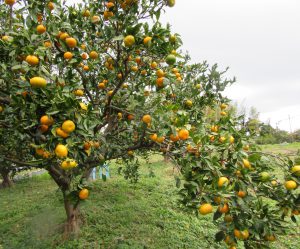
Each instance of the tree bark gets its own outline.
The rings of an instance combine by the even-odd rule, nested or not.
[[[80,215],[79,203],[73,204],[64,193],[64,205],[67,217],[67,220],[64,227],[64,238],[67,239],[71,237],[77,237],[80,231],[81,220]]]
[[[4,170],[0,172],[3,180],[1,186],[1,188],[8,188],[13,186],[13,182],[10,177],[9,171],[5,170]]]

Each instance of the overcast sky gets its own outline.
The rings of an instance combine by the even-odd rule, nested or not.
[[[300,0],[176,0],[176,7],[168,8],[161,21],[171,23],[173,32],[181,34],[184,44],[183,49],[189,52],[194,62],[200,62],[206,60],[211,64],[218,63],[221,68],[230,67],[228,75],[237,77],[237,82],[226,91],[228,97],[247,107],[255,106],[260,113],[260,118],[263,122],[269,119],[274,127],[278,124],[281,129],[290,130],[289,115],[291,119],[291,130],[300,129]]]
[[[172,24],[173,30],[181,34],[184,44],[184,49],[189,51],[194,62],[206,60],[211,64],[218,63],[222,69],[230,66],[229,75],[237,76],[237,82],[226,91],[229,97],[248,107],[255,106],[260,113],[261,121],[271,120],[271,124],[275,126],[278,121],[282,120],[278,125],[281,129],[290,130],[288,118],[290,114],[292,131],[300,128],[300,0],[177,0],[175,7],[169,8],[164,16],[163,20]]]

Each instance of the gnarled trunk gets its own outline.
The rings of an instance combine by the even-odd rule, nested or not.
[[[9,171],[5,170],[4,170],[0,172],[3,180],[1,185],[0,187],[5,188],[7,188],[13,186],[13,182],[10,177]]]
[[[64,205],[67,217],[67,220],[64,227],[64,238],[66,239],[70,237],[75,237],[79,234],[81,221],[80,214],[79,203],[73,204],[64,194]]]

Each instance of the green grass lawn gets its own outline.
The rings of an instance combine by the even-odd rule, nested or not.
[[[6,249],[63,248],[107,249],[111,248],[146,249],[184,248],[195,249],[209,248],[214,249],[227,248],[224,243],[216,245],[213,241],[216,230],[211,221],[212,216],[197,217],[193,214],[189,214],[182,211],[177,202],[177,189],[175,185],[173,167],[163,162],[161,157],[156,156],[151,159],[151,164],[142,166],[140,182],[134,185],[117,175],[117,167],[112,166],[112,177],[107,181],[97,180],[91,184],[91,194],[89,199],[83,203],[81,209],[84,216],[84,223],[82,227],[80,236],[77,240],[63,241],[61,236],[62,228],[65,216],[60,193],[54,183],[47,174],[20,181],[13,188],[0,191],[0,248]],[[294,249],[299,248],[300,239],[292,236],[285,236],[280,242],[274,243],[274,248],[284,249],[289,248]],[[154,172],[156,177],[149,177],[148,165]],[[292,232],[299,233],[299,229]]]

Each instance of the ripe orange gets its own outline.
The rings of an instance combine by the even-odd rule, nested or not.
[[[134,119],[134,115],[130,114],[127,116],[127,119],[131,121],[132,120]]]
[[[81,191],[80,189],[79,195],[78,195],[81,200],[84,200],[88,198],[89,194],[89,190],[85,188],[84,187]]]
[[[136,66],[132,66],[131,69],[131,71],[136,72],[138,71],[138,67]]]
[[[89,66],[88,65],[84,65],[83,68],[84,71],[89,71]]]
[[[151,43],[152,37],[146,36],[148,37],[145,37],[143,41],[144,45],[150,45]]]
[[[233,144],[235,140],[236,139],[232,136],[230,136],[229,139],[230,144]]]
[[[156,141],[158,137],[156,133],[152,134],[148,137],[151,139],[151,140],[155,142]]]
[[[106,2],[106,6],[108,9],[114,7],[115,6],[113,2],[108,2],[107,4]]]
[[[61,144],[58,144],[55,149],[55,153],[57,157],[62,158],[67,157],[68,153],[68,150],[66,146]]]
[[[84,95],[84,91],[82,89],[78,89],[74,91],[74,93],[75,95],[80,97]]]
[[[91,146],[90,142],[85,142],[83,146],[84,150],[88,150],[92,147]]]
[[[250,231],[246,230],[241,231],[237,229],[234,229],[234,236],[238,239],[240,239],[245,240],[249,238],[249,232]]]
[[[85,103],[81,102],[79,104],[82,110],[87,111],[88,109],[88,107]]]
[[[165,139],[165,138],[163,135],[162,137],[158,137],[156,140],[157,143],[163,143]]]
[[[98,57],[98,53],[96,51],[92,51],[89,53],[89,57],[92,59],[97,59]]]
[[[145,114],[142,118],[142,121],[147,124],[151,122],[151,117],[148,113],[146,116]]]
[[[292,180],[287,180],[289,181],[286,181],[284,185],[287,190],[292,190],[297,188],[297,183],[296,182]]]
[[[33,55],[28,55],[25,60],[26,60],[26,62],[32,66],[38,65],[39,64],[39,60],[38,57],[37,57]]]
[[[56,128],[56,135],[62,137],[62,138],[66,138],[70,135],[64,131],[60,128],[58,128],[60,127]]]
[[[251,168],[251,164],[250,163],[247,159],[243,159],[243,164],[244,168],[250,169]]]
[[[241,198],[244,198],[247,194],[247,192],[241,190],[237,192],[237,196]]]
[[[73,48],[77,46],[77,42],[75,38],[69,37],[70,38],[66,38],[66,40],[65,40],[67,45],[69,48]]]
[[[73,55],[71,52],[65,52],[64,55],[64,59],[68,60],[71,59],[72,59]]]
[[[1,37],[2,40],[6,42],[10,42],[14,39],[10,36],[5,35]]]
[[[218,126],[217,125],[213,125],[212,127],[211,125],[211,131],[214,132],[218,132]]]
[[[39,130],[42,132],[40,133],[44,133],[49,130],[47,129],[49,128],[48,125],[45,125],[43,124],[39,126]]]
[[[222,116],[226,116],[227,114],[225,111],[221,111],[220,114]]]
[[[228,106],[224,103],[223,102],[220,106],[221,109],[223,110],[227,108]]]
[[[162,78],[157,78],[156,83],[157,87],[161,88],[162,87],[164,86],[163,81],[164,83],[164,77],[160,77]]]
[[[155,69],[157,67],[157,63],[156,62],[152,62],[150,66],[152,68],[150,69]]]
[[[67,120],[63,122],[62,126],[62,130],[67,133],[70,133],[74,131],[76,127],[73,121],[69,120]]]
[[[176,135],[172,134],[171,134],[170,136],[170,140],[174,142],[176,142],[180,139],[177,133]]]
[[[46,27],[44,25],[40,24],[41,25],[38,25],[36,29],[39,34],[42,34],[46,32]]]
[[[44,44],[44,46],[48,48],[52,46],[51,42],[49,41],[45,41]]]
[[[218,187],[220,187],[227,186],[229,182],[228,178],[226,177],[220,177],[218,180]]]
[[[30,79],[30,85],[33,87],[40,88],[45,87],[47,83],[45,79],[41,77],[34,77]]]
[[[6,4],[11,6],[15,4],[16,0],[5,0],[5,2]]]
[[[122,119],[123,115],[120,111],[117,115],[118,117],[118,119]]]
[[[220,144],[221,143],[224,143],[226,140],[227,139],[223,136],[222,135],[219,139]]]
[[[74,160],[66,159],[68,160],[66,160],[61,163],[61,168],[65,170],[70,169],[76,167],[78,166],[76,165],[78,165],[76,161]]]
[[[300,165],[296,165],[292,167],[291,170],[292,173],[297,176],[300,176]]]
[[[130,35],[127,36],[123,39],[125,40],[123,40],[126,47],[130,47],[134,45],[135,41],[135,40],[134,36]]]
[[[69,34],[65,32],[61,33],[60,32],[59,38],[60,40],[64,40],[69,37]]]
[[[47,5],[51,12],[54,8],[54,3],[53,2],[49,2],[48,5]]]
[[[98,88],[100,89],[104,89],[105,87],[105,83],[101,82],[98,84]]]
[[[104,20],[109,20],[109,18],[114,16],[114,13],[111,11],[104,11],[103,16],[104,16]]]
[[[50,126],[52,125],[54,121],[53,118],[47,115],[45,115],[40,118],[40,122],[42,125],[46,125]]]
[[[189,137],[189,131],[185,129],[181,129],[178,133],[179,138],[182,140],[187,140]]]
[[[201,205],[200,205],[199,209],[199,213],[202,215],[205,215],[213,212],[213,208],[211,204],[206,203]]]
[[[108,91],[107,95],[110,96],[112,96],[113,92],[113,90],[109,90],[111,91]]]
[[[177,74],[179,71],[177,68],[172,68],[172,73]]]
[[[81,56],[83,60],[86,60],[88,57],[87,53],[82,53]]]
[[[165,75],[164,71],[160,69],[158,70],[157,70],[156,74],[158,78],[164,77]]]
[[[92,23],[94,23],[94,24],[99,22],[100,21],[100,17],[96,15],[92,17]]]
[[[219,206],[218,211],[221,213],[228,213],[229,211],[229,205],[226,203],[222,204],[224,205]]]

